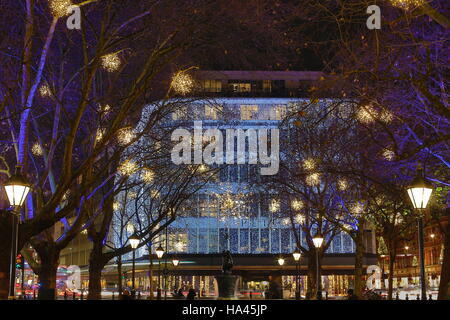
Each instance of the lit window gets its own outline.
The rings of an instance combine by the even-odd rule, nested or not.
[[[251,83],[232,83],[230,84],[233,92],[250,92],[251,90]]]
[[[263,80],[263,91],[266,92],[271,92],[271,81],[269,80]]]
[[[202,81],[203,89],[206,92],[221,92],[222,90],[222,84],[221,80],[204,80]]]
[[[172,113],[172,119],[175,120],[181,120],[185,118],[186,113],[186,109],[184,108],[180,108],[178,109]]]
[[[271,108],[270,115],[270,120],[283,120],[286,115],[287,111],[287,109],[285,105],[278,105]]]
[[[220,112],[222,107],[220,106],[205,105],[205,118],[211,120],[217,120],[218,118],[217,112],[219,111]]]
[[[241,120],[253,120],[257,119],[258,107],[257,105],[242,105],[240,106],[241,116]]]

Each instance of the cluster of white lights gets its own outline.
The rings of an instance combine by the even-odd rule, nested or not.
[[[174,90],[176,93],[180,94],[185,95],[189,93],[193,90],[194,86],[194,81],[190,75],[184,72],[179,71],[175,74],[172,79],[171,86]]]
[[[101,57],[101,64],[103,68],[109,72],[113,72],[118,70],[119,69],[121,65],[121,61],[119,56],[118,53],[111,53]]]
[[[125,176],[127,176],[131,175],[137,171],[138,170],[138,166],[137,165],[134,161],[130,160],[125,160],[124,162],[119,165],[118,169],[119,173]]]
[[[36,156],[42,156],[43,154],[43,150],[41,146],[38,142],[35,142],[32,147],[31,149],[32,153]]]
[[[297,211],[301,210],[304,206],[303,202],[300,200],[294,199],[296,200],[292,200],[291,205],[292,209]]]
[[[312,186],[316,186],[320,184],[320,174],[318,173],[311,173],[313,174],[308,175],[305,180],[307,185]]]
[[[52,14],[55,18],[60,18],[66,16],[68,13],[68,8],[73,5],[72,4],[71,0],[49,0],[49,7]]]

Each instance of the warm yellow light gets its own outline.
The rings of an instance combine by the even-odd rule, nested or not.
[[[147,168],[143,170],[141,174],[141,178],[144,182],[149,183],[153,182],[154,180],[155,175],[153,171],[154,170],[148,169]]]
[[[119,144],[123,146],[130,144],[136,137],[136,135],[133,129],[131,128],[123,128],[118,131],[117,136]]]
[[[375,109],[370,105],[365,105],[367,106],[361,106],[357,112],[356,116],[359,121],[365,124],[368,124],[374,122],[377,116],[377,113]]]
[[[390,0],[393,6],[394,6],[408,10],[410,10],[423,5],[425,1],[426,0]]]
[[[171,86],[173,88],[176,93],[180,94],[185,95],[189,93],[193,90],[194,86],[194,81],[190,75],[184,72],[180,71],[175,74],[172,79]]]
[[[338,189],[341,191],[343,191],[347,189],[348,188],[348,184],[347,180],[343,179],[340,179],[338,182]]]
[[[43,154],[43,150],[41,146],[38,142],[35,142],[33,145],[31,150],[34,155],[37,156],[42,156]]]
[[[39,94],[43,97],[49,97],[51,96],[51,92],[50,87],[46,84],[42,84],[44,85],[40,86],[39,90]]]
[[[383,156],[386,160],[391,161],[393,161],[395,158],[395,153],[393,151],[386,149],[383,152]]]
[[[60,18],[65,16],[68,15],[68,8],[73,5],[72,4],[71,0],[49,0],[49,7],[52,14],[55,18]]]
[[[130,160],[126,160],[121,164],[120,165],[118,169],[119,173],[123,175],[131,175],[134,173],[138,170],[138,166],[137,165],[134,161]]]
[[[310,158],[303,161],[303,168],[306,170],[314,170],[316,166],[316,163],[314,159]]]
[[[318,173],[313,173],[309,175],[308,175],[305,180],[307,185],[312,186],[316,186],[320,184],[320,174]]]
[[[278,258],[278,260],[277,260],[279,265],[281,266],[284,265],[285,260],[282,258]]]
[[[270,204],[269,209],[272,212],[278,212],[280,208],[280,204],[279,200],[275,199],[272,199]]]
[[[116,71],[120,68],[121,64],[121,61],[119,56],[118,53],[111,53],[101,57],[101,63],[102,67],[108,71],[108,72],[112,72]]]
[[[302,209],[304,206],[303,202],[300,200],[292,200],[291,205],[292,209],[297,211]]]
[[[114,202],[113,205],[113,209],[114,211],[118,211],[121,207],[120,203],[118,202]]]

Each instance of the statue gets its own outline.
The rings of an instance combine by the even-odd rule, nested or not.
[[[227,250],[222,252],[222,274],[215,276],[217,282],[219,294],[218,299],[221,300],[228,300],[237,299],[235,295],[236,281],[237,283],[238,276],[232,275],[233,261],[230,251]]]
[[[231,254],[232,253],[228,250],[222,252],[222,270],[224,274],[231,274],[231,270],[233,266],[233,262]]]

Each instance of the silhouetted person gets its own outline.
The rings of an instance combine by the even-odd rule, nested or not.
[[[159,287],[157,290],[157,300],[161,300],[161,290]]]
[[[433,300],[432,295],[433,294],[429,294],[429,299],[427,300]]]
[[[396,300],[399,300],[399,294],[400,293],[396,292]]]
[[[189,288],[188,294],[186,298],[188,300],[195,300],[196,293],[194,289],[192,287],[190,290]]]
[[[405,300],[409,300],[409,296],[410,295],[406,294]]]
[[[181,288],[178,290],[178,291],[176,296],[180,299],[186,298],[185,297]]]
[[[121,296],[121,300],[131,300],[132,298],[130,292],[126,289],[124,289],[122,294]]]
[[[67,300],[68,297],[67,292],[66,290],[64,293],[64,300]]]
[[[352,289],[348,289],[347,292],[347,296],[348,300],[358,300],[358,297],[354,294],[354,290]]]
[[[420,300],[420,296],[421,295],[417,294],[416,300]]]

